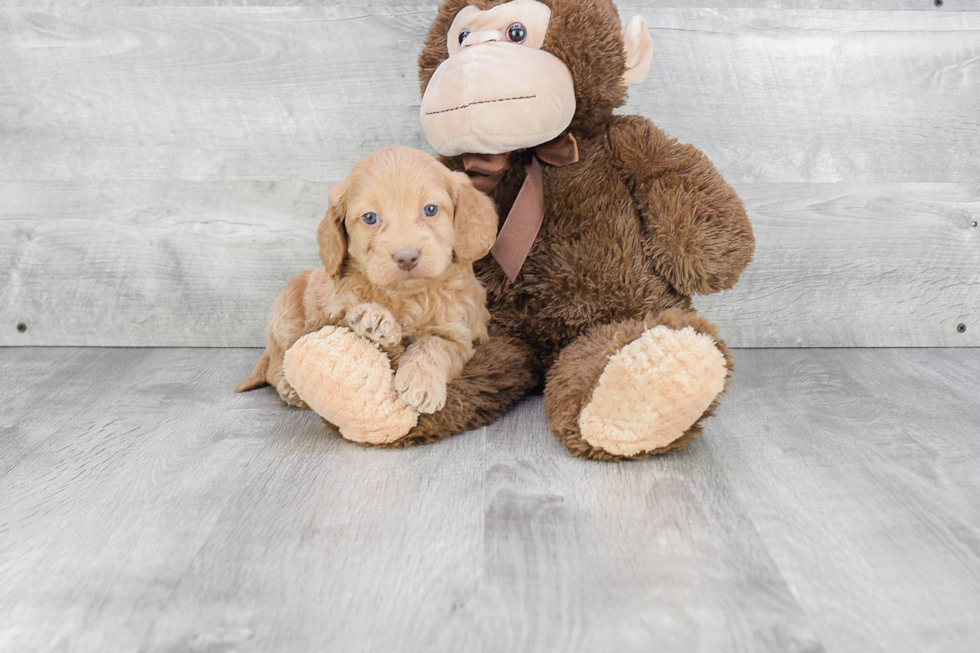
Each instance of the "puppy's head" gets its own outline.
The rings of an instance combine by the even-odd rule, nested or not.
[[[393,146],[367,156],[356,162],[346,180],[331,190],[329,211],[317,230],[320,253],[326,271],[333,276],[339,275],[346,258],[376,286],[396,290],[424,287],[447,272],[454,259],[470,263],[487,255],[496,238],[498,218],[491,200],[475,189],[466,174],[452,172],[427,153],[403,147]]]

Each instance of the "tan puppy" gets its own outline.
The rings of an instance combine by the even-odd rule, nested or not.
[[[286,403],[306,407],[282,372],[285,352],[301,337],[329,325],[346,327],[383,347],[397,371],[393,382],[400,398],[421,413],[440,411],[445,402],[447,384],[458,375],[478,344],[486,340],[489,314],[485,306],[485,291],[473,275],[472,262],[486,255],[495,241],[498,219],[492,201],[475,189],[465,173],[453,172],[424,152],[396,146],[369,155],[356,162],[346,180],[330,191],[330,208],[318,229],[318,241],[323,268],[306,271],[289,281],[277,300],[267,330],[267,348],[250,377],[236,387],[236,393],[271,383]]]

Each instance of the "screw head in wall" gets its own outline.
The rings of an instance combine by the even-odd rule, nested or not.
[[[964,333],[966,330],[966,325],[963,323],[959,323],[956,328],[958,333]]]
[[[971,224],[971,227],[976,228],[978,227],[978,223],[977,221],[973,221]]]
[[[27,331],[27,325],[24,323],[18,323],[16,327],[18,332],[23,333]]]

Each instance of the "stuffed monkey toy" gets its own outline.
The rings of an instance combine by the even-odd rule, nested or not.
[[[451,169],[464,170],[498,205],[501,227],[492,254],[474,266],[487,291],[491,321],[490,338],[448,388],[446,406],[437,413],[414,415],[393,428],[407,433],[369,444],[400,446],[429,442],[491,423],[527,393],[543,385],[545,414],[552,431],[573,455],[606,461],[672,452],[692,439],[715,409],[733,370],[732,356],[713,325],[693,311],[690,296],[730,289],[753,256],[754,238],[741,201],[701,151],[670,138],[644,117],[613,114],[625,102],[627,86],[644,81],[654,52],[644,21],[636,16],[623,28],[612,0],[444,0],[429,31],[419,61],[422,98],[420,115],[426,138]],[[298,356],[315,357],[316,366],[328,369],[357,360],[349,348],[316,347],[318,334],[311,334]],[[349,415],[363,432],[393,430],[385,409],[373,415]],[[366,351],[356,364],[373,365],[379,378],[391,374],[387,361]],[[295,379],[294,387],[310,387],[307,379]]]

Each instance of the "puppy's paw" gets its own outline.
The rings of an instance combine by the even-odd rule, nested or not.
[[[304,409],[308,409],[307,405],[299,396],[295,390],[285,379],[281,379],[275,386],[276,389],[282,401],[289,405]]]
[[[401,399],[421,413],[434,413],[443,408],[446,402],[447,390],[447,384],[445,379],[427,369],[423,366],[408,360],[401,365],[395,374],[394,385],[396,391]]]
[[[348,311],[345,317],[345,324],[356,334],[372,341],[384,347],[391,347],[399,343],[402,338],[401,327],[388,310],[376,304],[366,303],[355,306]]]

